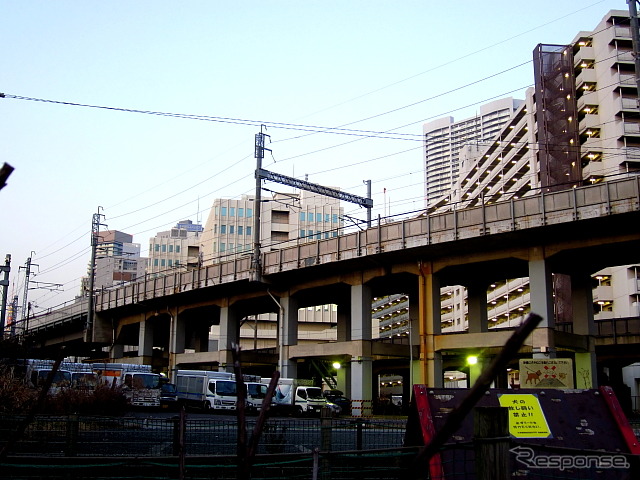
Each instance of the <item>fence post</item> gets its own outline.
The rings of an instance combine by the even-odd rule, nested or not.
[[[70,457],[75,457],[77,454],[77,446],[79,431],[79,417],[76,413],[68,416],[66,427],[66,439],[65,456]]]
[[[362,450],[363,446],[363,425],[364,423],[362,419],[358,419],[356,422],[356,450]]]
[[[508,409],[504,407],[476,407],[474,414],[474,448],[477,480],[510,480],[510,467],[509,450],[510,442]]]
[[[324,453],[323,457],[320,460],[319,464],[321,476],[325,480],[330,478],[330,458],[328,453],[331,449],[332,441],[332,411],[327,407],[323,407],[320,412],[321,424],[321,449]],[[315,464],[315,457],[314,462]]]
[[[185,442],[186,420],[186,415],[184,407],[182,407],[179,412],[179,416],[173,418],[173,455],[178,457],[178,472],[180,480],[184,479],[185,457]]]

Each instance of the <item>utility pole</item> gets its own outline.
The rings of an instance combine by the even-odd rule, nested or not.
[[[372,218],[371,219],[372,209],[372,194],[371,189],[372,181],[370,180],[365,180],[364,183],[366,184],[367,188],[367,199],[371,201],[371,204],[366,206],[367,210],[367,228],[371,228],[371,224]]]
[[[91,342],[93,338],[94,310],[95,310],[94,303],[95,267],[97,247],[99,240],[99,229],[102,224],[100,222],[100,218],[105,216],[99,212],[103,208],[99,206],[97,213],[93,214],[92,220],[91,249],[91,254],[89,278],[89,286],[88,305],[87,320],[85,328],[84,337],[84,342]]]
[[[632,42],[633,54],[635,61],[635,71],[636,83],[638,91],[638,101],[640,106],[640,58],[639,51],[640,37],[638,16],[637,9],[637,0],[627,0],[629,7]]]
[[[30,280],[30,276],[32,263],[32,257],[29,257],[26,262],[25,271],[26,269],[25,276],[25,281],[23,294],[22,309],[22,321],[26,320],[27,313],[28,293]],[[32,250],[31,255],[36,254]]]
[[[265,148],[265,137],[269,136],[262,132],[263,125],[260,132],[255,135],[255,147],[256,169],[255,174],[256,182],[256,186],[254,207],[254,230],[253,234],[254,242],[254,248],[251,269],[253,273],[253,279],[260,282],[261,274],[261,234],[260,230],[261,226],[261,187],[262,177],[259,175],[262,170],[262,162],[265,150],[272,151]]]
[[[16,329],[17,316],[18,308],[18,297],[19,296],[15,295],[12,301],[11,308],[11,320],[10,337],[14,337],[16,333],[15,329]]]
[[[4,273],[4,278],[0,282],[0,286],[2,286],[2,301],[0,311],[0,340],[4,339],[6,312],[8,291],[9,281],[9,277],[11,258],[11,254],[6,254],[5,261],[5,265],[0,267],[0,271]]]

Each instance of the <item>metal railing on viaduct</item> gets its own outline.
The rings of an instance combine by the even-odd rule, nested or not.
[[[249,284],[260,283],[277,291],[279,279],[287,276],[284,288],[290,288],[296,281],[308,282],[311,276],[316,282],[324,276],[350,272],[362,265],[376,264],[391,271],[395,263],[413,262],[422,257],[467,258],[473,252],[504,248],[510,245],[548,245],[562,240],[562,247],[554,246],[557,250],[582,249],[586,244],[596,252],[606,252],[607,258],[598,258],[593,268],[637,262],[626,249],[597,250],[611,240],[606,235],[617,235],[615,242],[637,242],[640,219],[640,175],[562,191],[543,193],[509,201],[430,215],[426,214],[390,223],[381,223],[368,229],[328,239],[312,241],[262,253],[258,283],[249,256],[239,256],[230,260],[186,272],[145,279],[117,288],[101,291],[95,296],[95,311],[100,314],[137,305],[148,304],[175,296],[194,299],[193,293],[205,289],[218,288],[228,296],[235,291],[250,292]],[[54,331],[54,326],[79,325],[87,304],[80,302],[61,310],[31,318],[28,329],[32,332]],[[70,339],[73,335],[67,331],[64,336]]]

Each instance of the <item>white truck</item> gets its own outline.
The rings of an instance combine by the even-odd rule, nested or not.
[[[161,375],[153,373],[150,365],[146,365],[115,363],[91,363],[92,370],[97,376],[99,382],[110,386],[114,385],[122,388],[128,402],[131,406],[158,408],[160,407],[161,386]]]
[[[179,402],[186,406],[192,406],[206,410],[236,410],[237,393],[235,376],[231,373],[227,372],[196,370],[178,370],[176,376],[176,383],[177,395]]]
[[[27,384],[32,387],[37,388],[41,387],[45,382],[50,373],[56,361],[45,359],[28,359],[24,361],[25,373]],[[52,383],[49,390],[49,394],[55,395],[65,388],[70,388],[72,379],[70,371],[61,364],[53,378]]]
[[[277,385],[274,396],[273,401],[274,408],[286,414],[303,415],[319,415],[322,408],[327,406],[327,401],[322,392],[321,388],[313,386],[313,382],[310,380],[286,378],[280,378]],[[262,383],[268,385],[271,379],[269,378],[262,378]]]
[[[261,377],[249,375],[243,375],[243,379],[246,387],[246,408],[249,413],[257,414],[261,409],[265,400],[268,387],[268,385],[263,383]]]

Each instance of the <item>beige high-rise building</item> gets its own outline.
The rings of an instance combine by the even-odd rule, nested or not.
[[[161,275],[184,271],[190,268],[196,268],[201,265],[200,247],[203,228],[201,224],[195,224],[190,220],[183,220],[168,231],[159,232],[149,240],[149,257],[147,273],[151,275]]]
[[[297,244],[334,237],[341,235],[344,227],[343,210],[339,200],[313,193],[303,191],[299,193],[274,193],[261,199],[260,243],[262,252],[271,251]],[[253,195],[243,195],[238,199],[218,199],[214,200],[201,237],[201,258],[204,266],[241,256],[253,255],[254,241],[255,199]],[[299,343],[336,340],[337,305],[318,305],[299,310]],[[241,344],[244,348],[270,348],[276,346],[277,334],[277,318],[275,314],[263,314],[243,320],[240,332]],[[219,333],[215,325],[210,333],[214,342]]]

